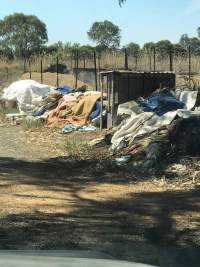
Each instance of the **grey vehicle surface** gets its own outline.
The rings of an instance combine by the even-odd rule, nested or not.
[[[28,251],[0,251],[0,266],[3,267],[63,267],[106,267],[114,266],[119,267],[153,267],[153,266],[136,263],[125,261],[121,261],[112,259],[112,257],[102,253],[86,251],[72,251],[68,252],[62,251],[32,251],[34,252]]]

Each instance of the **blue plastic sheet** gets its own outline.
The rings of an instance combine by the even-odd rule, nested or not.
[[[96,118],[100,115],[101,107],[101,105],[99,101],[98,100],[95,104],[94,108],[90,115],[90,119],[92,120]]]
[[[162,92],[155,95],[150,96],[143,101],[140,101],[139,104],[143,109],[146,112],[154,112],[158,115],[161,116],[166,113],[174,110],[186,108],[184,103],[176,99],[174,95],[168,91],[166,92]]]
[[[71,86],[63,85],[65,86],[61,86],[56,89],[63,95],[70,93],[73,91],[73,88],[69,87]]]
[[[92,125],[85,125],[83,126],[77,130],[81,132],[86,132],[95,131],[96,129],[96,127]]]
[[[62,130],[62,133],[69,133],[77,130],[78,128],[78,126],[71,124],[67,124],[67,126],[66,124]]]
[[[35,117],[43,115],[45,112],[46,111],[48,110],[55,105],[55,102],[51,102],[49,103],[48,103],[37,109],[35,109],[32,113],[33,116]]]

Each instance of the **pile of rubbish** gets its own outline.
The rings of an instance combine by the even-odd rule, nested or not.
[[[92,131],[96,130],[95,124],[97,123],[100,117],[101,107],[100,103],[101,93],[94,91],[87,91],[85,86],[82,87],[76,90],[68,86],[64,86],[56,88],[41,84],[33,80],[21,80],[11,84],[9,87],[4,89],[1,99],[6,105],[10,106],[12,105],[18,108],[19,113],[9,114],[6,116],[10,119],[15,120],[25,119],[31,121],[43,121],[46,127],[57,127],[62,128],[62,132],[66,133],[74,131]]]
[[[118,112],[118,116],[123,118],[121,124],[114,129],[114,133],[111,140],[111,146],[114,151],[121,151],[124,156],[116,159],[117,165],[132,164],[132,166],[140,167],[144,170],[148,170],[157,166],[166,159],[178,154],[184,156],[188,155],[192,156],[196,156],[200,154],[200,116],[198,91],[192,91],[187,88],[178,88],[175,90],[164,89],[155,91],[152,95],[145,99],[139,99],[137,102],[133,101],[119,105]]]
[[[182,155],[199,156],[200,152],[200,99],[198,91],[192,91],[187,88],[176,88],[175,90],[165,89],[159,89],[145,99],[141,98],[136,101],[132,101],[119,105],[118,110],[118,117],[119,125],[100,138],[91,142],[91,146],[102,145],[110,145],[110,149],[115,153],[122,156],[116,159],[117,165],[131,164],[131,166],[141,167],[143,170],[153,168],[164,160],[178,154]],[[17,105],[19,112],[16,114],[7,114],[8,118],[16,118],[36,121],[39,120],[43,121],[46,127],[57,127],[61,128],[62,133],[69,133],[75,131],[85,132],[94,131],[99,124],[101,111],[101,105],[100,103],[101,93],[94,91],[87,91],[86,87],[82,87],[76,90],[68,86],[64,86],[56,88],[40,84],[32,80],[23,80],[12,83],[8,88],[4,89],[1,99],[7,104],[13,104]],[[106,109],[102,114],[106,116]]]

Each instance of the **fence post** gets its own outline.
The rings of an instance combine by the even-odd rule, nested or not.
[[[189,69],[188,67],[189,73],[188,72],[189,79],[189,86],[191,86],[191,47],[189,44],[188,49],[188,61],[189,67],[188,65]]]
[[[41,84],[43,84],[43,62],[41,57],[40,66],[41,80]]]
[[[125,70],[128,70],[128,55],[126,47],[124,50],[124,60],[125,58],[124,66]]]
[[[59,87],[59,60],[57,55],[56,62],[56,79],[57,77],[56,82],[56,86]]]
[[[138,61],[138,56],[136,54],[135,59],[135,71],[137,71]]]
[[[79,61],[79,54],[78,49],[75,53],[75,89],[77,89],[78,85],[78,75]]]
[[[31,60],[29,58],[29,78],[32,79],[32,75],[31,66]]]
[[[95,79],[95,86],[96,92],[98,90],[98,86],[97,75],[97,70],[96,57],[96,52],[94,49],[94,55],[93,53],[94,57],[94,65]]]
[[[77,58],[76,59],[77,55],[76,53],[78,52],[74,51],[73,54],[74,65],[72,61],[72,70],[73,68],[76,72],[76,70],[77,62],[76,64]]]
[[[70,65],[72,71],[73,69],[73,52],[71,52],[70,60],[70,64],[71,66]]]
[[[173,53],[171,48],[170,50],[169,56],[170,64],[170,70],[172,73],[173,69]]]
[[[153,62],[154,67],[153,68],[154,72],[156,72],[156,49],[157,48],[153,47],[153,59],[154,57]]]
[[[101,68],[101,61],[100,63],[101,55],[99,51],[98,54],[98,58],[97,56],[98,62],[98,87],[100,91],[101,85],[101,80],[100,76]]]
[[[100,130],[102,130],[103,126],[103,113],[102,115],[103,111],[103,74],[100,75],[99,73],[100,86],[101,90],[101,102],[100,117]]]

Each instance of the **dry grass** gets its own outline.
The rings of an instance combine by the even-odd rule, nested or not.
[[[75,85],[75,80],[73,75],[71,74],[59,74],[59,85],[67,85],[72,87],[72,89]],[[43,83],[49,85],[57,87],[56,86],[57,80],[56,73],[52,73],[46,72],[48,73],[43,73]],[[41,74],[36,72],[33,72],[32,75],[32,79],[36,81],[41,82]],[[30,78],[30,74],[28,73],[24,73],[21,77],[22,81],[24,79],[28,79]],[[86,84],[79,80],[78,83],[78,88]],[[87,84],[88,88],[90,88],[90,86],[91,85]]]
[[[18,79],[21,75],[23,71],[22,70],[21,62],[15,61],[9,62],[0,60],[0,90],[7,86],[12,82]]]
[[[106,52],[101,55],[101,59],[100,62],[101,68],[110,69],[124,69],[124,65],[125,57],[123,52],[114,51],[112,52]],[[137,63],[135,57],[131,56],[128,57],[129,68],[133,70],[142,71],[153,71],[153,55],[151,56],[151,60],[147,54],[142,54],[139,58],[138,56]],[[178,56],[180,57],[174,57],[173,60],[173,70],[177,72],[188,72],[189,68],[188,62],[188,58],[186,57]],[[156,56],[156,71],[169,71],[170,69],[170,61],[169,57],[163,58],[158,57],[160,56]],[[193,72],[197,72],[198,74],[200,67],[200,57],[192,55],[191,60],[191,71]],[[87,59],[86,62],[86,67],[89,68],[93,68],[94,66],[93,59]],[[79,65],[79,66],[83,68],[83,60],[80,60]],[[68,62],[69,66],[70,62]]]
[[[21,60],[7,61],[0,58],[0,90],[9,85],[10,83],[19,79],[30,79],[29,68],[28,62],[25,65],[26,73],[23,74],[24,70],[24,62],[20,61]],[[109,53],[103,53],[101,56],[100,67],[104,69],[124,69],[124,52],[119,52],[114,51]],[[147,54],[143,54],[142,56],[138,58],[137,65],[136,64],[136,60],[133,56],[129,56],[129,68],[133,70],[142,71],[153,71],[153,55],[150,62],[149,56]],[[188,64],[188,57],[177,57],[173,59],[173,69],[178,75],[181,73],[187,75],[189,67]],[[41,83],[40,64],[41,59],[39,58],[33,58],[31,63],[32,77],[31,78]],[[59,74],[59,85],[68,85],[74,88],[75,86],[75,77],[71,74]],[[169,71],[170,65],[169,58],[164,58],[160,59],[156,56],[156,71]],[[43,73],[43,83],[56,87],[57,81],[56,73]],[[194,73],[199,73],[200,65],[200,57],[196,56],[192,56],[191,61],[191,71]],[[68,69],[74,68],[75,61],[71,62],[71,58],[67,55],[62,55],[62,59],[59,59],[59,63],[66,64]],[[49,56],[43,58],[43,71],[49,64],[56,64],[56,58]],[[93,58],[84,60],[86,64],[85,67],[88,68],[94,68]],[[177,76],[177,85],[185,84],[185,78],[183,77]],[[79,59],[79,67],[82,68],[84,67],[84,63],[83,59]],[[87,84],[89,89],[93,89],[95,84]],[[79,80],[78,83],[78,88],[85,84]],[[194,82],[198,85],[199,81]]]
[[[110,160],[112,155],[111,151],[106,147],[98,148],[91,147],[87,141],[83,140],[81,140],[76,137],[77,138],[71,139],[66,139],[65,146],[67,153],[67,155],[71,158],[78,160]]]

